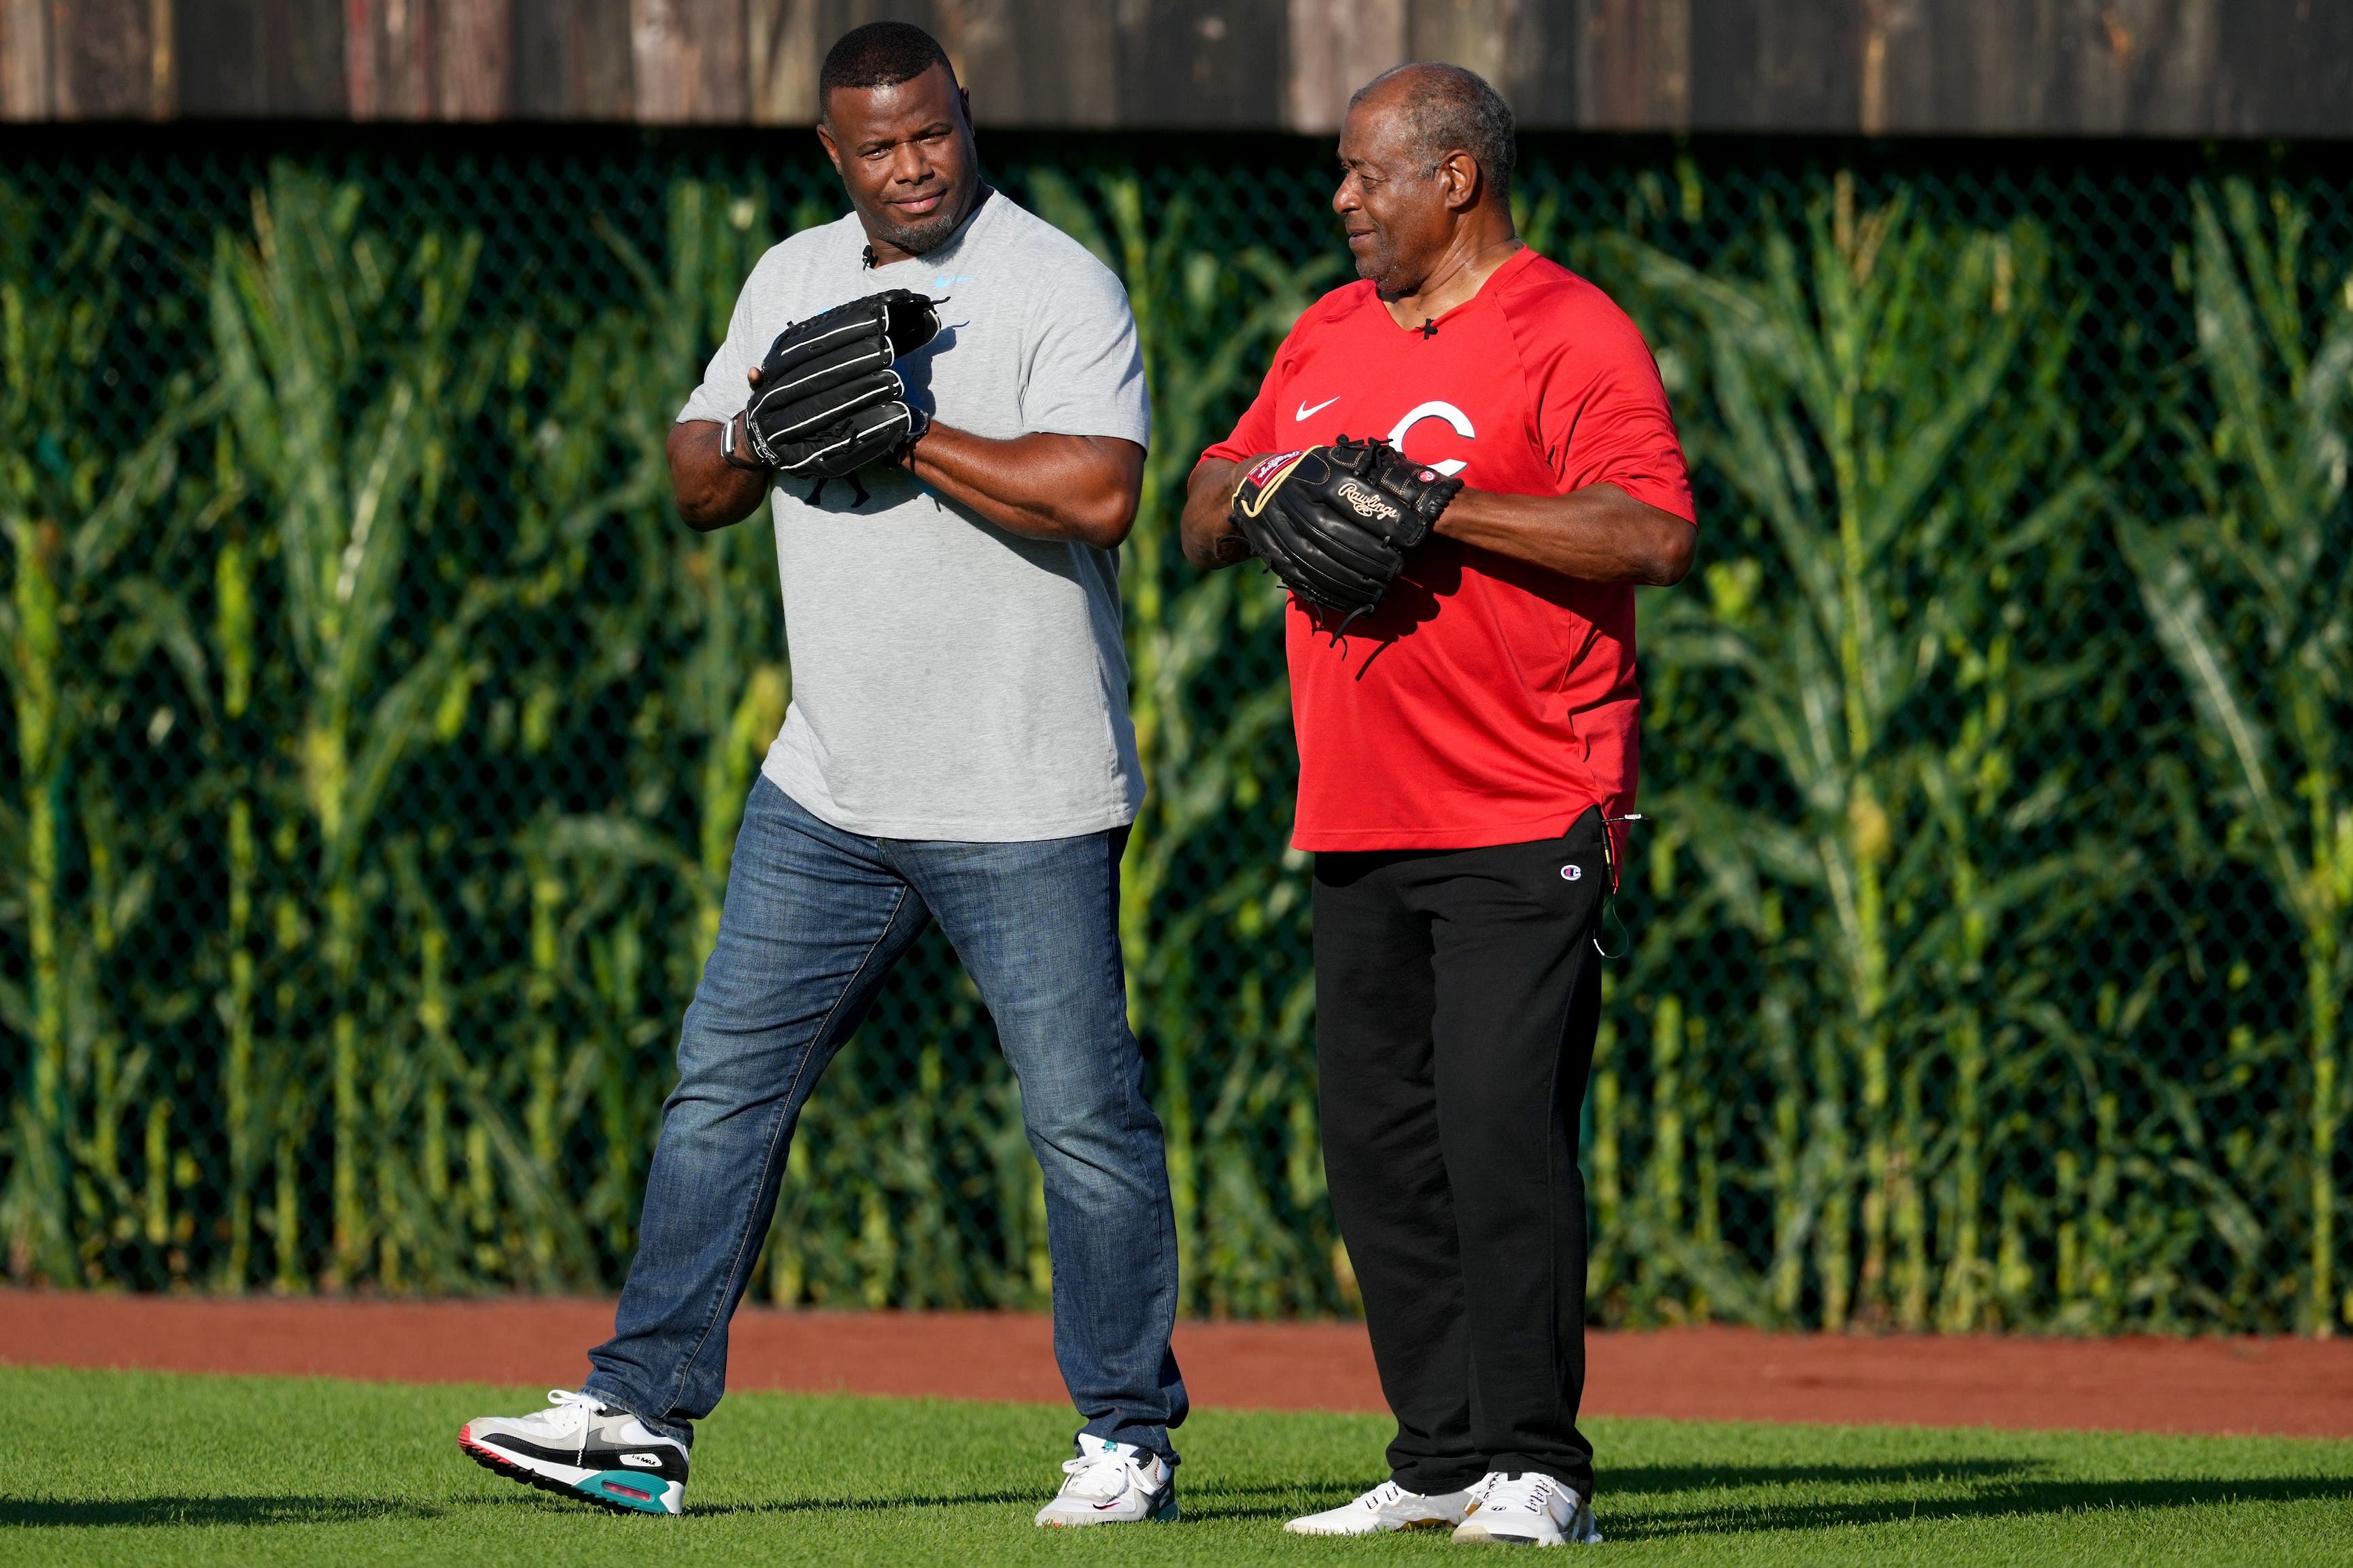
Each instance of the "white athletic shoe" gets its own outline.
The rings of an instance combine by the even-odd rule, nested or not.
[[[1587,1501],[1576,1490],[1542,1473],[1490,1473],[1473,1489],[1466,1520],[1452,1532],[1455,1542],[1514,1545],[1551,1546],[1599,1543],[1602,1539]]]
[[[1356,1536],[1399,1531],[1452,1528],[1462,1523],[1474,1493],[1470,1489],[1430,1496],[1410,1492],[1390,1479],[1345,1504],[1328,1510],[1293,1520],[1284,1526],[1286,1531],[1306,1535]]]
[[[479,1417],[460,1427],[460,1448],[478,1463],[511,1479],[619,1511],[675,1515],[681,1512],[690,1461],[686,1446],[651,1432],[632,1414],[608,1406],[585,1394],[551,1390],[550,1409],[518,1418]]]
[[[1166,1458],[1135,1446],[1082,1434],[1076,1439],[1077,1457],[1062,1464],[1066,1478],[1057,1496],[1035,1515],[1035,1524],[1043,1527],[1071,1527],[1136,1521],[1172,1522],[1180,1517],[1174,1483],[1174,1467]]]

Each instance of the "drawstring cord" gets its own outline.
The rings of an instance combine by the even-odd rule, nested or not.
[[[1613,960],[1624,957],[1630,950],[1630,933],[1615,909],[1620,884],[1620,868],[1613,847],[1612,826],[1647,821],[1641,813],[1630,813],[1617,817],[1604,816],[1602,844],[1607,880],[1599,931],[1593,938],[1596,952],[1606,959]],[[1614,952],[1603,941],[1611,923],[1617,927],[1619,944]]]

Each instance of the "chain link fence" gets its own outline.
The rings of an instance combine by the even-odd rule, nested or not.
[[[1651,337],[1691,448],[1703,502],[1703,569],[1642,602],[1647,777],[1584,1139],[1597,1226],[1592,1304],[1599,1320],[1930,1328],[2326,1330],[2353,1316],[2339,1218],[2353,861],[2353,525],[2345,497],[2353,317],[2349,187],[2289,153],[1528,139],[1518,203],[1531,241],[1610,288]],[[0,169],[7,684],[0,811],[0,1226],[18,1280],[233,1289],[610,1290],[625,1268],[679,1017],[714,930],[733,830],[791,688],[765,522],[697,537],[670,514],[661,439],[764,247],[842,210],[838,188],[802,139],[534,132],[173,130],[11,134]],[[1315,1117],[1304,859],[1285,850],[1293,770],[1275,587],[1256,571],[1194,574],[1174,542],[1184,474],[1239,412],[1296,311],[1346,274],[1329,210],[1328,148],[1301,140],[993,137],[983,149],[1008,191],[1095,247],[1126,279],[1145,335],[1157,424],[1141,521],[1123,557],[1136,719],[1153,794],[1130,847],[1123,918],[1133,1003],[1168,1131],[1188,1311],[1246,1316],[1350,1312],[1354,1284],[1324,1198]],[[902,969],[805,1117],[754,1299],[839,1306],[1039,1307],[1048,1298],[1043,1197],[985,1010],[935,932]]]

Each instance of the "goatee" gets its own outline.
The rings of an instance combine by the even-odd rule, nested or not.
[[[966,216],[964,210],[944,211],[928,218],[910,225],[895,225],[883,221],[877,224],[889,244],[912,256],[922,256],[938,247],[947,240]]]

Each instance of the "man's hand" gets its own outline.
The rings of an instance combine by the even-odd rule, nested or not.
[[[1236,564],[1250,558],[1248,543],[1229,522],[1232,498],[1242,476],[1262,458],[1261,454],[1241,461],[1208,458],[1197,466],[1188,482],[1187,499],[1180,524],[1180,542],[1187,559],[1198,567],[1210,571]]]

